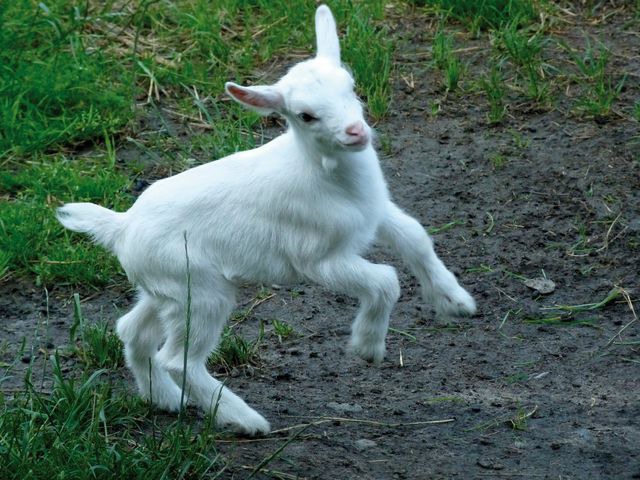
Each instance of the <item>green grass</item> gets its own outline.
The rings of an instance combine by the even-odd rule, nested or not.
[[[480,2],[435,0],[427,0],[428,11],[436,13],[439,27],[434,36],[432,47],[432,64],[441,72],[443,85],[446,93],[463,88],[465,92],[483,92],[488,102],[487,120],[489,125],[496,126],[503,123],[510,103],[516,101],[521,104],[521,98],[513,99],[513,91],[537,107],[548,108],[551,100],[552,83],[548,72],[551,68],[544,60],[544,51],[549,37],[543,24],[537,23],[538,7],[531,1],[488,0]],[[473,35],[488,37],[492,46],[491,52],[485,60],[490,66],[481,76],[474,72],[472,67],[475,55],[467,56],[465,47],[454,51],[453,42],[454,36],[467,41],[470,35],[457,25],[462,22],[463,27]],[[471,46],[470,51],[476,50]]]
[[[507,384],[511,384],[524,383],[528,381],[530,377],[529,378],[529,374],[523,372],[520,372],[513,374],[506,377],[504,379]]]
[[[121,391],[107,378],[103,370],[75,379],[62,372],[58,356],[52,357],[54,385],[51,394],[44,394],[34,389],[30,376],[26,382],[26,389],[12,398],[0,398],[0,461],[3,479],[45,479],[56,478],[99,479],[118,478],[147,479],[203,478],[207,473],[223,470],[224,464],[215,449],[213,440],[216,436],[210,422],[174,422],[157,425],[155,419],[149,415],[148,408],[133,396]]]
[[[610,52],[604,45],[600,44],[596,47],[587,39],[584,51],[580,53],[576,50],[572,49],[565,43],[561,43],[564,50],[568,52],[578,71],[575,77],[576,83],[587,85],[576,103],[576,109],[583,114],[596,119],[604,119],[610,115],[614,104],[618,98],[626,80],[626,76],[614,82],[607,69],[609,62]]]
[[[70,342],[72,346],[72,351],[87,371],[105,368],[118,368],[124,366],[124,356],[121,342],[107,322],[87,323],[81,311],[79,294],[74,294],[74,322],[70,329]]]
[[[0,279],[2,279],[9,270],[10,266],[11,258],[11,254],[7,251],[1,250],[0,253]]]
[[[454,91],[458,89],[463,75],[464,69],[463,64],[459,61],[457,57],[452,56],[450,60],[447,64],[444,74],[444,84],[448,92]]]
[[[76,284],[103,285],[111,281],[120,271],[117,263],[108,252],[92,245],[88,240],[64,231],[55,218],[55,209],[62,199],[66,201],[91,201],[116,209],[126,208],[132,202],[128,191],[130,180],[124,175],[111,168],[107,168],[101,159],[72,159],[62,156],[40,156],[31,161],[23,168],[0,173],[0,194],[9,200],[0,202],[0,249],[5,270],[31,275],[39,283],[58,281]]]
[[[495,32],[496,44],[503,58],[509,59],[516,67],[525,94],[528,98],[540,103],[548,97],[548,87],[545,82],[545,74],[541,54],[547,41],[545,36],[538,30],[531,34],[529,29],[521,27],[521,20],[517,17],[505,23]]]
[[[452,54],[453,46],[453,36],[445,33],[443,29],[439,29],[434,36],[432,46],[432,51],[433,61],[436,67],[442,70],[444,70],[449,62]]]
[[[483,264],[481,264],[477,267],[473,267],[466,269],[465,273],[479,273],[486,274],[495,272],[495,270],[490,266]]]
[[[79,17],[61,0],[37,4],[24,0],[3,3],[0,7],[0,154],[24,154],[43,151],[58,145],[73,145],[102,135],[104,131],[111,132],[118,130],[132,118],[131,99],[131,71],[126,69],[119,60],[107,56],[93,45],[85,43],[91,39],[83,30],[89,26],[83,11]],[[114,83],[116,77],[122,80]]]
[[[537,409],[537,406],[531,410],[527,412],[523,407],[519,407],[515,415],[509,418],[508,422],[513,430],[524,431],[528,430],[528,419],[534,415]]]
[[[518,131],[510,128],[509,133],[511,136],[512,142],[514,146],[517,150],[521,152],[529,148],[531,144],[531,139],[527,137]]]
[[[241,367],[249,365],[257,365],[260,360],[258,349],[264,335],[264,328],[261,324],[259,337],[252,341],[247,340],[242,336],[234,332],[228,328],[224,329],[220,343],[217,349],[210,357],[208,361],[209,365],[215,368],[222,368],[227,371],[231,370],[235,367]]]
[[[465,430],[468,431],[481,431],[483,432],[495,429],[502,426],[508,426],[510,429],[518,431],[525,431],[528,427],[528,419],[532,417],[536,412],[538,407],[536,406],[528,411],[519,405],[516,412],[511,415],[499,417],[485,421]]]
[[[456,396],[439,396],[425,399],[424,402],[427,405],[436,405],[446,403],[466,403],[463,397]]]
[[[457,56],[453,53],[454,41],[453,36],[445,33],[440,29],[435,35],[433,41],[433,63],[442,73],[443,80],[442,81],[447,92],[451,92],[458,89],[464,72],[464,66]]]
[[[526,0],[425,0],[427,5],[435,7],[452,19],[463,24],[472,32],[477,34],[482,30],[496,29],[517,18],[519,23],[533,22],[537,15],[537,11],[532,1]]]
[[[485,94],[489,103],[489,110],[487,114],[487,120],[490,125],[495,125],[500,124],[503,120],[507,111],[505,103],[505,96],[506,94],[502,70],[502,66],[498,63],[493,63],[490,70],[485,76],[481,78],[480,83],[481,87]]]
[[[440,226],[435,226],[427,228],[427,232],[432,235],[444,232],[449,230],[458,226],[464,225],[466,223],[462,220],[455,220],[450,222],[449,222]]]
[[[622,288],[615,287],[608,293],[606,297],[597,302],[573,305],[558,305],[551,307],[547,307],[540,309],[548,313],[538,317],[529,317],[524,319],[525,323],[558,326],[594,326],[599,318],[579,316],[582,314],[600,310],[604,308],[623,294]]]
[[[276,319],[272,319],[271,323],[273,327],[273,334],[277,337],[279,342],[281,343],[290,337],[295,334],[294,328],[286,322]]]
[[[487,157],[491,164],[494,170],[498,170],[504,168],[508,162],[508,158],[504,154],[497,152],[491,152]]]
[[[380,120],[387,112],[391,98],[391,77],[393,44],[385,27],[377,26],[372,20],[381,20],[383,12],[383,2],[370,2],[369,12],[353,15],[351,8],[343,4],[342,8],[337,10],[339,15],[337,20],[339,25],[348,25],[341,44],[343,60],[353,70],[360,93],[367,101],[369,113],[375,120]]]

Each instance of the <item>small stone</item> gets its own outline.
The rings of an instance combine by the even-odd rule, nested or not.
[[[554,291],[556,286],[554,282],[546,278],[539,277],[535,278],[524,280],[524,285],[542,294],[549,294]]]
[[[482,468],[490,470],[500,470],[504,469],[504,466],[495,459],[491,458],[482,458],[477,460],[477,465]]]
[[[362,451],[377,446],[377,442],[367,439],[360,439],[355,442],[355,444],[356,448],[360,451]]]
[[[580,428],[575,431],[575,432],[577,439],[582,442],[586,443],[590,443],[593,441],[593,437],[591,433],[585,428]]]

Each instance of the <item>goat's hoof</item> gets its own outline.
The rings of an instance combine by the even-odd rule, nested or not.
[[[165,411],[172,412],[179,412],[182,405],[186,406],[189,400],[187,396],[183,399],[181,397],[181,391],[176,385],[169,385],[166,389],[162,390],[158,388],[154,388],[154,391],[152,395],[146,392],[140,394],[146,401],[150,401],[154,408]]]
[[[238,415],[234,415],[233,418],[223,418],[221,419],[219,415],[216,421],[219,427],[229,430],[239,435],[250,436],[263,435],[268,434],[271,430],[269,422],[261,415],[251,408],[248,412],[243,412]]]
[[[476,303],[472,296],[463,288],[458,286],[456,289],[441,296],[437,299],[435,307],[438,314],[444,317],[468,317],[473,316],[476,312]]]
[[[352,340],[349,345],[349,351],[358,356],[369,363],[372,363],[377,365],[381,364],[384,358],[386,349],[384,342],[376,344],[369,344]]]

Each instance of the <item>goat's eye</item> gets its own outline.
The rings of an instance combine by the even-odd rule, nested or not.
[[[318,120],[318,118],[306,112],[301,112],[303,113],[298,114],[298,118],[300,118],[303,122],[308,123],[310,123]]]

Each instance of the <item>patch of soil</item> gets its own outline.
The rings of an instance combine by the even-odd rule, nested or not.
[[[416,282],[390,253],[375,247],[370,258],[398,266],[403,293],[393,313],[386,360],[381,366],[371,366],[345,353],[355,301],[310,285],[271,289],[275,296],[259,304],[237,328],[245,338],[256,339],[260,320],[265,324],[258,366],[234,369],[226,378],[227,384],[269,420],[276,433],[266,438],[219,443],[218,448],[231,463],[223,478],[246,478],[250,469],[286,442],[298,425],[317,421],[298,435],[267,468],[264,478],[398,479],[435,478],[640,478],[640,426],[638,333],[640,328],[628,298],[637,298],[640,245],[640,167],[638,163],[638,123],[614,116],[604,124],[578,118],[561,107],[541,112],[514,108],[502,126],[487,127],[482,96],[449,96],[440,115],[430,117],[432,98],[442,96],[437,76],[421,62],[408,61],[401,53],[392,111],[378,128],[392,146],[381,159],[394,200],[426,226],[452,225],[433,235],[438,253],[478,301],[479,313],[475,318],[456,320],[437,319],[419,297]],[[23,285],[4,284],[0,296],[2,361],[12,360],[22,337],[39,325],[40,337],[49,350],[67,343],[73,308],[64,290],[49,292],[48,304],[42,290]],[[637,75],[639,35],[621,32],[626,14],[618,12],[606,20],[607,42],[619,59],[629,58]],[[115,318],[132,300],[128,293],[109,292],[83,303],[87,318]],[[541,322],[555,313],[546,307],[597,303],[616,286],[625,290],[613,303],[557,321]],[[553,292],[543,295],[523,284],[525,279],[545,277],[556,283]],[[281,340],[273,333],[272,318],[292,324],[295,334]],[[419,22],[398,25],[408,42],[418,37]],[[596,28],[578,20],[562,34],[578,38],[581,31]],[[250,306],[258,288],[244,288],[239,307]],[[638,82],[628,81],[624,98],[638,98]],[[31,359],[24,354],[14,370],[14,380]],[[420,44],[406,47],[406,52],[427,51],[426,36]],[[471,69],[482,69],[482,58],[469,58]],[[491,160],[496,152],[507,159],[501,167]],[[401,77],[414,73],[411,86]],[[18,384],[7,380],[2,388]]]

